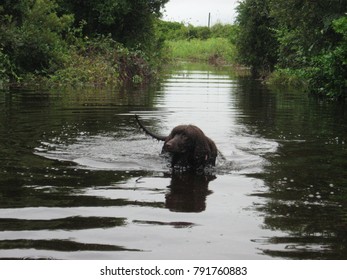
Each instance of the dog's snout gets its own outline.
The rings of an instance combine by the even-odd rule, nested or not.
[[[170,141],[166,143],[165,146],[168,148],[173,147],[171,146],[173,145]]]
[[[172,151],[173,147],[173,142],[171,141],[169,141],[164,144],[164,149],[167,151]]]

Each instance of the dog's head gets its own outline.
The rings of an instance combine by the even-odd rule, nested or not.
[[[167,138],[166,138],[163,149],[164,151],[176,154],[181,154],[186,153],[190,151],[194,148],[194,138],[196,137],[193,130],[192,126],[188,125],[182,125],[175,127]]]
[[[136,120],[140,126],[147,134],[160,141],[164,141],[164,145],[162,149],[162,153],[168,153],[171,157],[171,164],[173,168],[174,166],[181,167],[187,167],[191,169],[198,169],[206,167],[208,165],[215,165],[217,154],[217,148],[214,142],[203,133],[201,129],[193,125],[180,125],[175,127],[167,137],[158,135],[148,130],[141,122],[137,115],[135,115]]]
[[[172,154],[177,156],[184,155],[189,161],[200,164],[204,164],[214,160],[216,156],[214,150],[216,150],[215,145],[212,140],[205,136],[202,130],[197,127],[193,125],[182,125],[175,127],[165,141],[163,149],[164,152],[168,152]]]

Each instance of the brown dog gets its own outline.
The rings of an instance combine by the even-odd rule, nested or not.
[[[164,141],[164,144],[162,149],[162,153],[169,153],[171,156],[171,166],[174,168],[185,168],[193,170],[199,170],[209,166],[215,166],[215,163],[217,155],[217,148],[214,142],[204,134],[201,129],[193,125],[180,125],[175,127],[168,136],[161,136],[151,132],[142,124],[137,115],[134,116],[142,129],[148,134],[157,140]]]

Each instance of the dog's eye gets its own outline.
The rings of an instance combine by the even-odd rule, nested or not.
[[[181,134],[181,138],[185,140],[189,138],[187,134],[186,133],[182,133],[184,134]]]

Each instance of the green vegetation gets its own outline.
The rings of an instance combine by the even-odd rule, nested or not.
[[[3,0],[0,5],[0,83],[24,82],[33,79],[38,79],[60,84],[82,84],[86,83],[95,85],[120,83],[129,82],[142,83],[146,81],[155,73],[161,54],[162,45],[155,35],[154,22],[160,15],[160,9],[168,0],[147,1],[143,0],[120,0],[104,1],[100,0],[84,1],[56,0]]]
[[[84,39],[82,48],[75,49],[70,51],[70,59],[64,62],[62,67],[49,76],[50,78],[49,82],[58,85],[75,85],[79,86],[86,85],[102,86],[109,85],[115,86],[116,85],[132,83],[135,84],[142,84],[148,82],[152,77],[156,76],[156,65],[152,65],[145,52],[140,50],[130,50],[109,37],[99,37],[92,40]]]
[[[174,22],[167,22],[158,20],[156,23],[156,30],[158,38],[162,41],[164,41],[172,58],[177,59],[199,61],[203,61],[218,65],[221,64],[229,64],[234,62],[235,54],[235,49],[234,44],[237,31],[237,27],[233,25],[228,25],[216,24],[210,28],[206,27],[197,27],[190,25],[187,26],[182,23]]]
[[[107,0],[74,1],[68,0],[2,0],[0,4],[0,85],[38,81],[56,85],[116,85],[130,83],[143,84],[156,75],[159,67],[167,59],[199,60],[215,64],[241,64],[250,67],[253,76],[263,78],[272,83],[283,83],[294,86],[304,86],[310,91],[320,95],[335,99],[347,97],[347,4],[345,0],[319,0],[315,1],[287,0],[244,0],[239,2],[237,22],[233,25],[216,24],[210,28],[193,26],[175,22],[167,22],[160,20],[160,10],[169,0]]]
[[[234,59],[235,55],[235,49],[233,45],[225,38],[211,38],[204,40],[198,39],[186,40],[168,41],[167,44],[170,50],[171,50],[171,54],[174,58],[178,58],[184,60],[207,61],[212,64],[218,64],[232,63]]]
[[[251,67],[253,75],[259,77],[269,77],[270,82],[279,82],[294,85],[304,84],[310,91],[320,95],[336,99],[347,97],[347,84],[346,80],[347,74],[347,5],[345,0],[324,0],[312,1],[290,0],[245,0],[239,3],[237,20],[240,30],[237,40],[238,61]]]
[[[234,42],[238,30],[237,26],[228,24],[223,25],[223,24],[218,23],[214,25],[210,28],[203,26],[184,25],[183,23],[173,22],[169,22],[158,20],[156,24],[157,35],[163,40],[173,41],[186,39],[184,40],[196,39],[205,40],[211,38],[227,38],[230,42]]]

